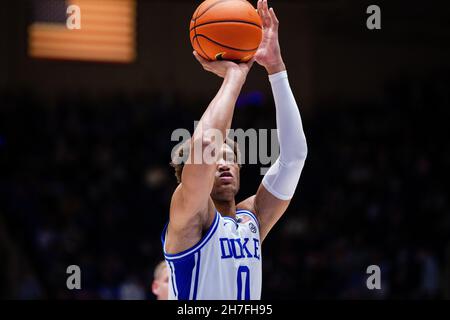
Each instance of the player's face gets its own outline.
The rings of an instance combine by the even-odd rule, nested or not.
[[[214,186],[212,191],[211,196],[214,200],[223,201],[229,201],[233,200],[239,189],[240,181],[240,177],[239,173],[240,169],[237,163],[236,157],[231,147],[226,144],[223,144],[221,152],[221,157],[217,163]]]

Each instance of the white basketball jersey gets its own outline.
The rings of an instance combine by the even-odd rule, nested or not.
[[[165,239],[167,224],[163,231],[162,238],[165,257],[169,272],[169,300],[259,300],[261,296],[262,276],[260,239],[259,232],[259,223],[254,214],[245,210],[237,210],[236,215],[236,220],[230,217],[224,217],[216,211],[216,216],[211,226],[199,242],[191,248],[177,254],[167,254],[165,250]]]

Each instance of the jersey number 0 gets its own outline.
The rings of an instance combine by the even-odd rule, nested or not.
[[[237,275],[237,300],[250,300],[250,271],[248,267],[246,266],[241,266],[238,268]],[[245,278],[245,283],[243,288],[243,286],[243,275]],[[242,294],[244,290],[244,299],[242,299]]]

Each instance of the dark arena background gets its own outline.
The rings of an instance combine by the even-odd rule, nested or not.
[[[178,141],[171,141],[171,133],[179,127],[193,132],[194,120],[198,120],[220,86],[220,78],[204,71],[192,55],[188,29],[190,18],[200,1],[102,0],[83,1],[43,0],[2,2],[0,21],[0,299],[155,299],[151,289],[154,268],[163,258],[160,234],[168,218],[170,197],[177,184],[170,163],[171,151]],[[300,107],[309,153],[293,203],[262,245],[263,269],[262,299],[450,299],[450,203],[449,199],[450,135],[450,23],[448,7],[444,1],[426,1],[270,0],[280,20],[280,42],[290,81]],[[237,103],[232,128],[275,128],[275,108],[266,72],[255,63]],[[243,166],[238,201],[254,193],[261,181],[260,164]],[[66,7],[78,3],[81,9],[81,31],[76,35],[66,28]],[[66,286],[69,265],[79,265],[82,277],[81,290],[69,290]],[[381,29],[367,29],[367,7],[373,3],[381,8]],[[366,285],[369,265],[379,265],[381,272],[381,289],[369,290]]]

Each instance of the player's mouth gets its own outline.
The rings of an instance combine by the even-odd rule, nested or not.
[[[233,179],[233,175],[229,172],[222,172],[219,176],[219,180],[225,182],[231,182]]]

